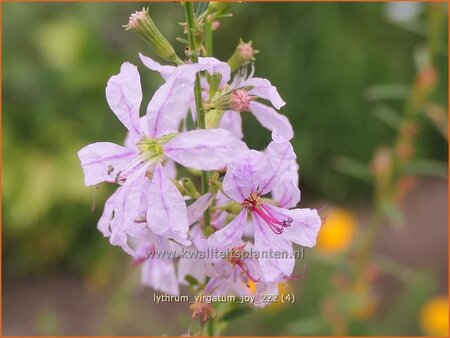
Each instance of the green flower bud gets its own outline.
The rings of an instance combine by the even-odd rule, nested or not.
[[[199,192],[197,190],[194,184],[190,178],[183,178],[179,180],[180,183],[183,187],[187,193],[187,195],[191,196],[195,198],[199,198],[201,196]]]
[[[244,43],[242,39],[240,39],[240,42],[233,54],[227,62],[230,67],[232,72],[249,63],[255,60],[254,55],[258,53],[258,50],[253,49],[252,45],[252,41],[247,42],[249,43]]]
[[[183,64],[182,60],[177,56],[172,46],[168,41],[161,33],[156,26],[152,20],[149,15],[149,8],[141,10],[143,11],[136,12],[130,16],[129,20],[128,25],[124,26],[127,30],[131,30],[135,32],[143,39],[149,43],[155,51],[158,56],[167,61],[176,64]]]

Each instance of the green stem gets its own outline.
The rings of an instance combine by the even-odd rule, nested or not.
[[[212,38],[213,34],[212,30],[211,23],[208,17],[205,20],[204,28],[205,32],[205,42],[206,56],[208,57],[212,56],[213,52]]]
[[[185,2],[185,13],[187,25],[187,32],[190,50],[192,54],[192,62],[197,63],[198,61],[198,49],[193,35],[193,31],[195,27],[194,15],[193,6],[192,2]],[[194,90],[195,103],[197,112],[197,127],[200,129],[205,129],[206,125],[205,120],[205,112],[203,107],[201,91],[200,80],[200,74],[197,73],[196,76]],[[202,194],[208,193],[209,189],[209,177],[208,172],[202,171],[201,175],[202,189]],[[208,208],[204,213],[204,220],[205,230],[207,229],[209,232],[210,224],[210,211]]]

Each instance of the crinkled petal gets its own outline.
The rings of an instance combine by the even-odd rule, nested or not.
[[[276,128],[272,133],[273,141],[268,145],[266,153],[270,166],[266,173],[267,180],[260,185],[260,190],[262,194],[265,194],[272,190],[272,189],[281,179],[292,161],[295,161],[296,157],[291,144],[284,138],[278,134]]]
[[[176,68],[175,66],[166,65],[162,65],[149,57],[143,55],[143,54],[139,53],[139,56],[144,65],[151,70],[158,72],[159,72],[163,79],[166,80],[175,72]]]
[[[292,274],[296,260],[293,257],[292,244],[281,235],[274,234],[262,218],[255,214],[252,214],[253,223],[255,228],[255,250],[259,251],[259,260],[264,280],[268,282],[277,282]]]
[[[137,67],[128,62],[122,64],[120,73],[118,75],[112,76],[108,82],[106,89],[106,95],[108,103],[111,109],[128,130],[133,133],[140,134],[139,121],[139,109],[142,99],[142,95],[140,78]]]
[[[247,220],[247,210],[244,208],[238,216],[224,227],[213,234],[208,238],[208,245],[213,248],[217,248],[219,250],[223,250],[231,248],[236,244],[240,242],[242,238]]]
[[[165,174],[162,166],[158,163],[154,171],[148,194],[148,199],[147,222],[154,233],[165,237],[173,239],[184,245],[188,245],[191,243],[187,240],[188,222],[186,205],[182,196],[176,187]]]
[[[163,151],[165,155],[184,166],[197,169],[206,170],[216,170],[224,168],[227,164],[240,153],[247,151],[247,147],[245,143],[235,137],[229,132],[223,129],[209,129],[205,130],[195,130],[179,134],[167,143],[164,147]]]
[[[199,220],[202,216],[204,212],[209,206],[213,200],[213,196],[210,192],[200,197],[193,203],[187,207],[187,214],[189,225],[191,225],[195,222]]]
[[[249,103],[250,110],[261,125],[269,130],[274,131],[272,130],[277,129],[282,136],[288,140],[292,139],[294,135],[292,126],[287,117],[279,113],[274,109],[261,103],[254,101]]]
[[[229,68],[226,64],[214,58],[202,58],[201,63],[186,64],[176,67],[175,71],[167,78],[166,83],[158,89],[152,98],[148,106],[147,110],[149,133],[151,137],[158,137],[173,132],[177,131],[181,121],[186,115],[189,105],[193,98],[193,91],[196,74],[201,71],[206,71],[212,74],[216,71],[225,72],[221,81],[227,80],[227,66]]]
[[[238,138],[241,139],[244,137],[242,129],[242,120],[241,115],[233,111],[226,111],[223,115],[219,125],[219,128],[221,128],[229,131]]]
[[[132,149],[123,147],[109,142],[98,142],[89,145],[80,150],[78,154],[84,174],[85,185],[88,186],[95,185],[102,182],[112,182],[116,181],[117,176],[124,167],[134,159],[138,155],[137,151]]]
[[[254,77],[244,81],[240,85],[241,87],[248,86],[253,86],[254,88],[248,92],[251,95],[255,95],[263,99],[270,101],[275,108],[279,109],[285,105],[285,103],[280,96],[275,86],[272,85],[269,80],[261,78]]]
[[[148,259],[142,264],[141,281],[142,284],[149,286],[156,290],[169,294],[174,295],[179,295],[179,290],[178,281],[176,276],[174,264],[172,261],[165,261],[158,259]]]
[[[133,250],[129,247],[128,240],[128,235],[135,236],[142,231],[146,226],[145,214],[146,210],[146,196],[145,192],[148,188],[148,178],[144,177],[140,177],[133,181],[127,182],[116,190],[106,202],[103,213],[98,223],[98,229],[102,232],[105,237],[110,237],[110,243],[113,245],[121,246],[124,251],[133,255]]]
[[[231,198],[237,202],[241,203],[253,192],[257,192],[263,184],[269,180],[269,170],[271,165],[266,156],[262,153],[254,150],[250,150],[244,154],[240,159],[238,154],[236,154],[237,160],[229,163],[227,167],[227,171],[224,177],[223,184],[224,192]]]
[[[293,221],[292,222],[289,227],[284,228],[283,237],[287,240],[306,247],[315,247],[317,236],[321,226],[321,219],[316,210],[314,209],[290,209],[292,210],[267,205],[267,207],[276,218],[284,219],[289,218]]]
[[[289,165],[283,173],[278,183],[273,186],[271,191],[272,197],[278,204],[280,207],[290,209],[288,208],[293,208],[299,203],[301,195],[299,187],[298,188],[299,180],[298,169],[299,167],[295,160],[291,160],[293,161],[289,161]]]

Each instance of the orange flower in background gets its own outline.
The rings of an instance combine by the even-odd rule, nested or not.
[[[439,296],[429,299],[422,307],[420,313],[420,324],[423,331],[426,335],[433,336],[449,336],[449,305],[448,298],[443,296]]]
[[[337,253],[346,250],[350,245],[354,237],[356,230],[356,220],[351,213],[343,209],[336,209],[331,210],[326,217],[326,219],[318,235],[316,248],[319,252],[326,253]]]

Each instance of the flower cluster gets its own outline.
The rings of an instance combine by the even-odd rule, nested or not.
[[[119,74],[111,77],[106,88],[106,98],[111,109],[129,132],[123,146],[108,142],[93,143],[80,150],[78,154],[84,173],[85,185],[92,186],[105,181],[119,186],[106,203],[97,227],[112,244],[119,246],[132,257],[132,264],[142,266],[142,283],[160,291],[176,295],[180,285],[196,285],[198,292],[204,295],[256,295],[255,305],[264,305],[260,298],[263,293],[277,294],[279,283],[290,279],[294,270],[293,243],[307,247],[313,247],[322,222],[316,210],[296,208],[300,198],[297,158],[289,141],[293,136],[293,129],[288,119],[277,111],[285,104],[274,86],[267,80],[254,76],[252,46],[242,43],[236,50],[247,61],[233,72],[229,64],[210,57],[199,57],[197,63],[186,61],[176,66],[162,65],[148,57],[140,55],[143,64],[151,70],[159,73],[165,82],[153,95],[142,117],[140,113],[142,97],[140,78],[137,67],[127,62],[122,65]],[[272,140],[263,151],[252,150],[244,143],[241,116],[245,112],[251,113],[262,126],[272,131]],[[206,113],[206,129],[192,129],[186,121],[195,121],[198,117],[193,86],[200,75],[202,105]],[[188,168],[183,173],[205,171],[209,178],[208,191],[198,192],[192,180],[177,177],[180,167]],[[182,259],[176,256],[156,256],[155,252],[178,252],[182,249],[195,253],[214,249],[228,254],[214,257]],[[244,255],[251,250],[269,254],[256,257]]]

